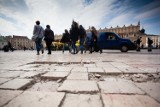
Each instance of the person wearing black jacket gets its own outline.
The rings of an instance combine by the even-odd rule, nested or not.
[[[151,40],[148,36],[148,42],[147,40],[148,46],[148,52],[151,52],[152,50],[152,46],[153,40]]]
[[[82,25],[80,25],[79,30],[79,34],[80,42],[80,46],[81,54],[83,54],[84,46],[85,39],[86,37],[86,32]]]
[[[54,40],[54,32],[50,29],[50,25],[47,25],[45,31],[44,36],[45,36],[44,40],[45,40],[48,51],[48,54],[51,54],[51,45]]]
[[[70,31],[70,35],[72,43],[73,54],[77,54],[78,52],[78,50],[76,46],[76,41],[78,41],[79,32],[78,23],[74,21],[73,20],[72,25]]]
[[[60,42],[64,43],[63,44],[63,49],[62,51],[64,54],[65,44],[67,44],[69,48],[69,52],[71,52],[71,47],[70,49],[71,45],[71,42],[70,35],[67,29],[65,29],[65,34],[64,32],[62,38]]]
[[[139,37],[136,42],[137,46],[137,51],[140,51],[140,43],[142,42],[141,39],[143,37]]]
[[[97,37],[98,33],[96,29],[94,27],[90,28],[92,29],[91,32],[91,36],[89,49],[90,53],[92,53],[95,46],[96,46],[97,42]]]

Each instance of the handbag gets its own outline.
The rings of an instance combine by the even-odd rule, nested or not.
[[[35,41],[37,40],[42,28],[42,26],[38,34],[39,35],[34,35],[32,36],[32,40]]]

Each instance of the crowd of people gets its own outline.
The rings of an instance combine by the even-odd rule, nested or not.
[[[72,54],[77,54],[79,51],[80,49],[80,53],[83,54],[88,49],[89,49],[89,53],[92,53],[94,51],[93,47],[96,47],[98,33],[94,26],[93,28],[92,26],[91,35],[90,44],[87,44],[86,41],[86,31],[82,25],[80,25],[75,21],[73,21],[71,25],[71,27],[69,31],[66,29],[65,29],[61,39],[61,40],[59,41],[63,43],[63,47],[62,51],[64,54],[65,46],[66,44],[69,48],[69,52]],[[36,25],[34,27],[32,40],[34,40],[36,45],[37,53],[38,56],[40,54],[40,50],[42,50],[42,55],[44,51],[42,44],[42,41],[44,37],[44,41],[45,40],[48,52],[48,54],[51,54],[51,45],[54,40],[54,32],[51,30],[50,25],[46,25],[46,29],[44,30],[42,26],[40,26],[40,21],[36,21]],[[78,47],[77,48],[76,43],[79,39],[80,46]],[[102,53],[102,51],[99,52]]]
[[[69,30],[65,29],[61,39],[60,42],[64,44],[63,45],[62,51],[64,54],[65,48],[65,46],[68,46],[69,53],[73,54],[77,54],[80,51],[81,54],[86,53],[86,50],[89,50],[90,55],[93,51],[96,51],[96,48],[99,49],[100,53],[102,53],[102,49],[99,48],[97,44],[98,34],[98,33],[95,27],[93,25],[91,28],[91,36],[88,41],[87,39],[86,41],[86,35],[87,37],[86,31],[83,26],[78,24],[77,22],[73,20],[71,26],[71,28]],[[48,51],[48,54],[51,54],[51,46],[53,41],[54,43],[54,33],[50,26],[51,25],[46,25],[46,27],[44,30],[43,28],[40,24],[40,21],[36,21],[36,25],[34,25],[32,40],[35,41],[37,53],[37,55],[40,55],[40,51],[42,51],[42,55],[44,53],[44,49],[42,41],[44,40],[46,44],[46,47]],[[138,37],[136,41],[137,47],[136,51],[140,51],[141,47],[140,45],[142,41],[142,37]],[[148,51],[152,51],[152,47],[153,39],[152,41],[149,37],[148,40]],[[8,44],[4,49],[4,51],[8,51],[9,50],[13,51],[13,49],[10,42],[8,42]],[[76,42],[79,41],[80,46],[78,47],[76,46]],[[25,47],[24,50],[25,52]]]

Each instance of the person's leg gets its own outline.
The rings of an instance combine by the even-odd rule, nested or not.
[[[80,38],[80,46],[81,54],[83,54],[83,50],[84,48],[83,43],[84,45],[84,39],[82,38]]]
[[[41,39],[37,39],[39,40],[35,41],[37,53],[38,56],[39,54],[39,52],[41,48]]]
[[[65,44],[64,42],[62,51],[64,54]]]
[[[68,41],[69,52],[70,54],[72,49],[71,48],[71,43],[69,42]]]
[[[48,53],[51,54],[51,47],[52,41],[48,41]]]
[[[72,43],[73,54],[75,54],[76,49],[75,42],[73,40]]]

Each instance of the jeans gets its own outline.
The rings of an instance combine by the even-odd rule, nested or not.
[[[84,49],[84,38],[80,38],[80,49],[82,53]]]
[[[42,46],[41,47],[42,39],[43,38],[39,38],[35,41],[37,52],[39,52]]]
[[[72,48],[74,52],[73,51],[74,54],[78,52],[76,45],[76,41],[72,41]]]

